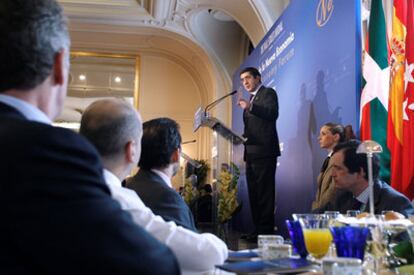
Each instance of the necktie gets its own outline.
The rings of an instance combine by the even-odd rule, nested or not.
[[[255,95],[251,94],[250,93],[249,102],[252,102],[252,99],[255,97],[253,96]]]
[[[322,166],[321,169],[321,173],[324,173],[325,172],[327,168],[329,163],[330,157],[328,156],[324,161]]]
[[[352,210],[360,210],[361,208],[362,203],[355,198],[354,197],[352,202],[351,209]]]

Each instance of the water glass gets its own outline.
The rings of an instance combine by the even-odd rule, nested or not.
[[[358,259],[350,258],[340,258],[334,257],[336,258],[327,258],[323,259],[322,264],[322,270],[324,275],[358,275],[362,274],[362,261]]]
[[[359,210],[347,210],[346,214],[348,218],[349,217],[356,217],[362,212]]]
[[[299,221],[290,220],[286,220],[286,224],[289,232],[290,239],[291,239],[294,251],[302,258],[306,258],[308,254],[305,244],[304,239],[303,232]]]
[[[408,217],[407,217],[413,224],[414,222],[414,214],[408,214]]]
[[[337,256],[341,257],[345,257],[356,258],[363,260],[364,256],[365,249],[367,236],[369,235],[369,229],[364,227],[344,226],[342,227],[331,227],[330,229],[335,243]]]
[[[411,242],[413,246],[413,250],[414,248],[414,225],[411,225],[407,227],[407,231],[409,235]]]
[[[331,220],[335,220],[340,214],[340,212],[338,211],[325,211],[324,214],[327,218]]]
[[[293,215],[292,213],[293,220],[298,221],[302,218],[305,218],[309,216],[310,214],[294,213]]]

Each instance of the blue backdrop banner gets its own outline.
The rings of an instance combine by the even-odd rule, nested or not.
[[[292,0],[291,3],[251,54],[234,74],[233,81],[233,89],[243,90],[238,73],[247,66],[257,67],[261,73],[263,85],[276,89],[279,100],[279,117],[277,125],[283,155],[278,160],[276,175],[276,205],[275,218],[279,233],[286,235],[284,219],[291,218],[291,214],[309,212],[316,189],[316,179],[327,152],[319,147],[318,139],[319,129],[326,121],[352,125],[356,131],[359,120],[359,101],[361,70],[360,0]],[[243,201],[244,206],[241,214],[235,217],[234,224],[237,230],[248,232],[253,229],[251,220],[244,169],[243,154],[243,145],[234,147],[233,161],[240,165],[242,173],[239,183],[239,200]],[[242,109],[237,106],[236,98],[233,98],[232,127],[234,131],[241,134],[243,130]],[[244,91],[244,97],[248,99],[248,93]]]

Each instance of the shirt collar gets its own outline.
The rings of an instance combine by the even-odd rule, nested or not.
[[[171,188],[172,188],[171,179],[163,172],[159,170],[155,169],[151,169],[152,173],[153,172],[162,178],[165,183]]]
[[[260,84],[256,89],[254,92],[250,93],[251,95],[255,96],[260,88],[264,85]]]
[[[111,172],[109,170],[105,169],[103,171],[103,175],[105,180],[108,185],[119,187],[123,187],[122,186],[120,179]]]
[[[367,187],[361,194],[356,197],[356,199],[360,202],[364,204],[367,204],[369,197],[369,188]]]
[[[29,120],[38,122],[46,124],[51,124],[52,122],[49,117],[47,117],[45,113],[44,113],[36,107],[18,98],[6,95],[0,94],[0,102],[2,102],[16,109],[21,113]]]

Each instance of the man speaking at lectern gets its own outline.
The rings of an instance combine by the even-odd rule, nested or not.
[[[251,211],[255,228],[254,232],[246,237],[247,240],[255,242],[258,234],[274,234],[274,228],[275,181],[275,175],[277,159],[280,154],[279,142],[276,127],[276,120],[278,117],[278,98],[275,90],[262,85],[260,72],[256,68],[248,67],[241,71],[240,75],[240,79],[246,91],[250,92],[250,100],[240,99],[238,103],[243,110],[244,132],[243,136],[247,139],[244,150],[244,160],[246,163],[246,174]]]

